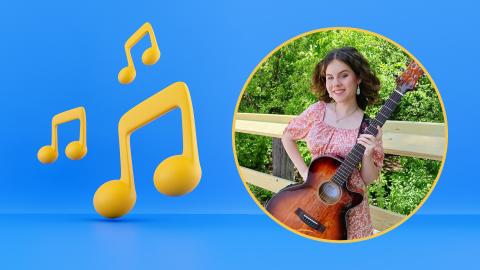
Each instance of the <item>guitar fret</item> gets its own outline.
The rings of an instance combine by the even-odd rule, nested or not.
[[[392,93],[391,98],[392,100],[396,99],[394,100],[396,101],[400,101],[403,96],[401,93],[396,90],[396,91]],[[397,103],[399,102],[395,102]]]
[[[363,154],[362,151],[363,150],[359,150],[354,147],[352,150],[356,151],[354,152],[356,153],[360,155],[361,156],[357,156],[357,158],[359,158],[363,157],[364,152]]]
[[[339,184],[337,185],[342,185],[343,183],[342,178],[345,178],[341,176],[337,176],[335,183]]]
[[[351,172],[353,172],[353,168],[348,166],[345,166],[347,167],[343,169],[345,172],[346,176],[350,175]]]
[[[352,163],[351,162],[349,159],[345,159],[345,160],[344,164],[350,169],[354,169],[355,167],[356,166]]]
[[[388,116],[384,115],[380,110],[379,113],[380,114],[384,117],[386,118],[384,119],[388,119]]]
[[[357,161],[359,160],[353,160],[354,165],[349,168],[351,172],[352,171],[353,171],[356,167],[359,162]]]
[[[390,102],[391,100],[393,104],[394,103],[396,105],[398,105],[398,102],[394,102],[396,101],[390,98]]]
[[[358,157],[358,152],[354,152],[353,149],[351,153],[352,155],[355,159],[353,159],[357,161],[361,160],[359,156]]]
[[[351,173],[350,170],[349,170],[344,167],[342,167],[342,173],[343,171],[342,180],[345,179],[346,181],[349,177]]]
[[[394,107],[396,107],[398,103],[399,102],[395,102],[397,101],[391,98],[389,98],[389,100],[385,103],[388,104],[392,105],[392,103]]]
[[[342,184],[341,180],[338,179],[334,177],[333,179],[332,177],[332,181],[337,184],[339,185],[343,185]]]
[[[377,126],[378,124],[380,126],[381,125],[380,121],[379,123],[377,119],[372,119],[372,123],[374,120]],[[370,127],[370,126],[369,125],[369,127]],[[368,131],[368,128],[367,129]]]
[[[393,112],[393,110],[389,107],[388,106],[387,102],[384,106],[384,108],[388,109],[389,112]]]
[[[380,112],[379,111],[378,117],[383,117],[378,119],[382,121],[381,122],[385,123],[385,122],[388,118],[385,116]]]
[[[377,132],[378,134],[378,129],[377,128],[372,126],[371,130],[369,132],[370,135],[376,136]],[[382,125],[384,124],[380,124],[378,125]]]
[[[345,172],[342,172],[344,171],[339,168],[339,170],[337,170],[337,173],[339,173],[343,176],[343,177],[347,177],[349,175],[346,175]],[[341,174],[342,173],[344,173],[345,174]]]
[[[339,185],[343,185],[344,181],[343,182],[342,177],[337,176],[335,179],[337,184]]]

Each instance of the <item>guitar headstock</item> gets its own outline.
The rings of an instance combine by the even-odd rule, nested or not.
[[[397,81],[397,90],[404,94],[408,91],[412,90],[415,86],[420,77],[424,74],[424,72],[421,68],[416,62],[412,61],[408,66],[406,70],[398,77],[397,78],[396,83]]]

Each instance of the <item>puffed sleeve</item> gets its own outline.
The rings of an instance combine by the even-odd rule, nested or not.
[[[299,115],[291,120],[285,129],[283,133],[287,133],[295,140],[299,140],[305,138],[312,126],[315,115],[315,112],[318,106],[317,102],[309,107]]]
[[[376,167],[380,169],[383,167],[384,155],[383,143],[381,140],[377,142],[375,147],[374,148],[372,156],[373,157],[373,161]]]

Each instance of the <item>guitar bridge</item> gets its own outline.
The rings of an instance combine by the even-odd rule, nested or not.
[[[315,220],[312,216],[308,215],[305,211],[300,208],[297,208],[295,212],[296,215],[306,224],[310,227],[320,232],[324,232],[325,230],[325,226],[320,223],[319,221]]]

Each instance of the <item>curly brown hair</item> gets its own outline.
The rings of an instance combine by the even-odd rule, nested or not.
[[[358,52],[357,48],[349,47],[342,47],[330,51],[316,66],[312,78],[312,91],[315,93],[319,100],[324,101],[328,103],[332,101],[332,99],[328,94],[326,87],[326,68],[333,60],[337,60],[341,61],[349,66],[361,81],[360,86],[360,95],[356,96],[358,106],[363,110],[365,110],[367,105],[374,104],[378,101],[379,98],[380,82],[377,76],[372,71],[368,62],[364,56]]]

